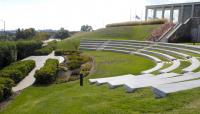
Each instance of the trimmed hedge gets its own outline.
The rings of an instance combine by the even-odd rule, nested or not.
[[[6,66],[15,61],[16,61],[17,57],[17,50],[16,46],[14,42],[0,42],[0,69]]]
[[[12,80],[8,78],[0,77],[0,101],[2,101],[6,99],[10,96],[11,96],[12,92],[12,87],[14,84],[13,80]]]
[[[34,83],[39,84],[50,84],[54,82],[56,80],[58,71],[58,67],[59,63],[57,59],[48,59],[45,63],[43,67],[35,72],[35,73],[34,77],[36,78],[36,82]]]
[[[35,55],[46,55],[50,54],[53,50],[55,50],[57,45],[57,41],[52,41],[48,43],[49,44],[45,46],[40,49],[36,50],[35,51]]]
[[[32,41],[34,40],[30,41],[19,41],[16,43],[17,47],[17,59],[20,60],[33,54],[34,54],[34,51],[41,48],[42,46],[42,42],[38,41]]]
[[[10,65],[4,68],[0,71],[0,77],[4,77],[12,79],[15,83],[16,84],[26,77],[31,70],[32,72],[32,70],[35,66],[35,61],[31,60],[28,60],[24,61],[20,61],[13,63]]]
[[[77,54],[81,54],[83,52],[78,51],[74,51],[61,49],[57,49],[56,51],[55,49],[55,54],[56,56],[69,55]]]
[[[131,26],[146,25],[161,24],[163,24],[168,21],[164,19],[153,19],[155,20],[143,21],[133,21],[127,22],[117,23],[107,24],[106,27],[112,27],[127,26]]]

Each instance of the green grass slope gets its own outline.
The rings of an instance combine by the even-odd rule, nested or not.
[[[14,100],[10,103],[2,113],[5,114],[56,114],[54,113],[61,114],[77,114],[75,113],[85,114],[92,113],[90,114],[99,113],[111,113],[111,112],[115,113],[119,111],[124,112],[125,111],[124,107],[130,103],[121,106],[121,102],[127,102],[129,98],[134,100],[135,98],[140,97],[141,93],[135,94],[131,94],[125,93],[125,91],[121,88],[114,90],[109,90],[107,86],[100,86],[98,87],[94,85],[90,85],[88,82],[88,78],[94,78],[114,76],[119,75],[132,73],[133,74],[139,74],[140,71],[148,69],[154,66],[154,63],[148,59],[137,56],[132,55],[122,54],[107,52],[86,52],[86,54],[92,55],[95,59],[96,65],[94,74],[84,79],[84,87],[79,87],[79,81],[72,82],[64,84],[57,84],[48,86],[40,87],[35,87],[33,86],[26,89]],[[130,109],[130,113],[134,110]],[[149,91],[150,96],[152,97],[152,95]],[[111,111],[111,107],[113,110]]]
[[[64,49],[75,50],[79,45],[80,39],[84,39],[82,38],[89,39],[105,39],[122,40],[147,40],[151,33],[151,31],[159,27],[161,25],[142,25],[138,26],[131,26],[113,27],[105,28],[101,29],[91,32],[82,33],[78,33],[74,35],[68,39],[62,41],[58,43],[58,48],[60,49]]]

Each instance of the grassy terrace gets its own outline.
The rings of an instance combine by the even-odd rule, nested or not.
[[[147,113],[155,113],[159,112],[164,113],[164,112],[179,113],[185,112],[185,113],[193,111],[194,113],[199,111],[200,104],[198,103],[200,100],[200,89],[195,89],[177,93],[169,95],[168,97],[161,99],[155,99],[150,89],[148,88],[140,89],[132,93],[126,93],[122,87],[117,88],[112,90],[109,90],[107,85],[98,86],[89,84],[87,79],[92,78],[107,77],[117,75],[133,73],[134,74],[138,74],[142,70],[148,69],[154,65],[150,60],[141,57],[130,55],[122,54],[107,52],[89,52],[88,50],[87,54],[92,55],[95,59],[96,65],[94,74],[91,75],[84,79],[84,87],[80,87],[78,81],[68,83],[60,84],[56,84],[48,86],[42,87],[30,87],[25,90],[0,113],[5,114],[53,114],[57,113],[66,114],[73,114],[77,113],[86,114],[103,114],[101,113],[108,114],[106,113],[112,114],[119,113],[117,114]]]
[[[58,48],[61,49],[66,49],[75,50],[77,49],[79,45],[80,39],[86,38],[87,39],[105,39],[122,40],[146,40],[149,36],[152,30],[160,26],[161,25],[143,25],[139,26],[131,26],[117,27],[113,27],[101,29],[92,32],[82,33],[78,33],[74,35],[70,38],[59,43],[58,44]]]

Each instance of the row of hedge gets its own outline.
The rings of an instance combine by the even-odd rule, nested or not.
[[[27,76],[30,71],[32,71],[32,70],[35,66],[35,61],[31,60],[27,60],[23,61],[20,61],[13,63],[10,65],[4,68],[0,71],[0,77],[6,77],[12,79],[15,83],[16,84],[22,80],[25,76]]]
[[[12,86],[16,85],[19,82],[26,77],[31,70],[32,72],[32,70],[35,66],[35,62],[32,60],[27,60],[25,61],[20,61],[13,63],[10,65],[6,67],[1,70],[0,71],[0,101],[1,101],[7,98],[11,95]]]
[[[17,61],[15,60],[20,60],[33,54],[33,52],[37,49],[41,48],[42,46],[42,42],[38,41],[18,41],[16,42],[0,42],[0,69],[12,63],[13,62]]]
[[[163,24],[168,21],[165,19],[153,19],[155,20],[143,21],[131,21],[127,22],[117,23],[107,24],[106,27],[113,27],[126,26],[130,26],[145,25],[150,25],[159,24]]]
[[[55,55],[57,56],[68,55],[72,55],[76,54],[77,55],[83,53],[79,51],[71,51],[62,49],[58,49],[56,50],[55,51]]]
[[[42,48],[42,42],[40,41],[33,40],[31,41],[19,41],[16,43],[17,47],[17,59],[20,60],[31,55],[33,55],[35,50]]]
[[[0,69],[4,67],[17,60],[17,48],[15,43],[13,42],[0,42]]]
[[[50,42],[45,46],[40,49],[36,50],[35,49],[35,54],[33,55],[46,55],[50,54],[53,50],[55,50],[57,46],[57,42],[56,41],[52,41]]]
[[[39,84],[49,84],[53,83],[56,79],[58,71],[58,67],[59,63],[57,59],[48,59],[45,63],[43,67],[35,72],[35,73],[34,77],[36,78],[36,82],[34,83]]]

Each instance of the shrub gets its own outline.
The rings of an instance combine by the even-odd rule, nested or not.
[[[43,67],[41,69],[37,70],[34,76],[36,78],[36,82],[34,83],[41,84],[49,84],[55,81],[57,76],[58,68],[58,64],[59,64],[58,60],[54,59],[48,59],[45,63]]]
[[[12,82],[14,81],[8,78],[6,78],[0,77],[0,101],[7,99],[12,93],[12,87],[14,82]]]
[[[68,55],[72,55],[76,54],[77,55],[83,53],[79,51],[66,50],[62,49],[58,49],[56,50],[55,51],[55,55],[57,56]]]
[[[16,85],[19,82],[28,75],[29,72],[32,71],[32,70],[35,66],[35,62],[32,60],[27,60],[25,61],[20,61],[13,63],[10,65],[4,68],[0,71],[0,77],[6,77],[12,79],[15,83]]]
[[[17,57],[17,50],[16,46],[14,42],[0,42],[0,69],[6,66],[15,61],[16,61]]]
[[[167,20],[163,19],[153,19],[155,20],[143,21],[132,21],[128,22],[116,23],[106,25],[106,27],[112,27],[127,26],[131,26],[146,25],[160,24],[164,24]]]
[[[15,44],[17,44],[17,59],[20,60],[33,54],[35,50],[40,49],[42,46],[42,42],[38,41],[19,41]]]
[[[35,55],[47,55],[51,53],[52,51],[56,49],[57,42],[56,41],[52,41],[50,42],[45,46],[40,49],[36,50],[35,51]]]
[[[158,28],[152,31],[150,38],[147,40],[153,41],[157,41],[161,39],[159,39],[166,31],[167,33],[167,30],[175,26],[176,25],[172,22],[166,22],[166,23],[162,25]]]

